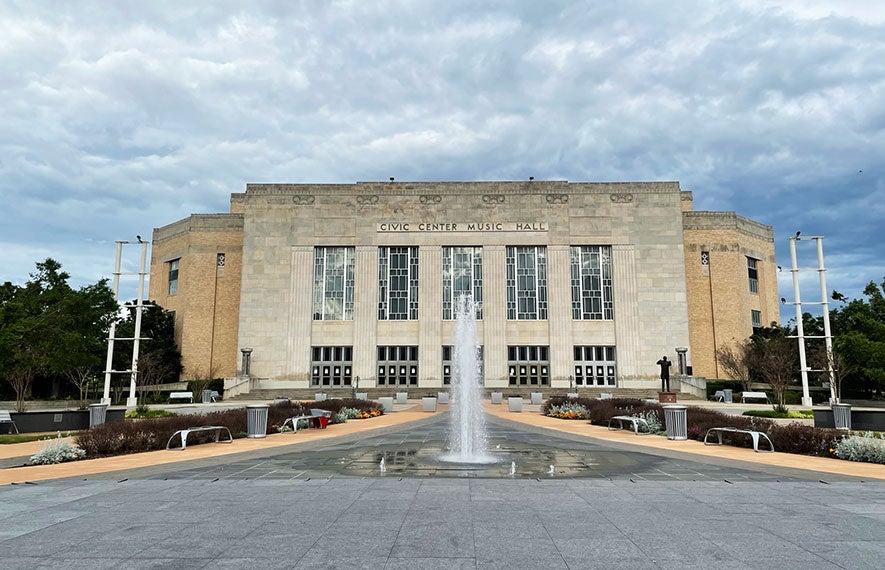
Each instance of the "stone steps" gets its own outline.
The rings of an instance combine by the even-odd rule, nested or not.
[[[489,397],[490,391],[502,392],[504,398],[517,395],[528,399],[531,392],[541,392],[545,399],[555,396],[565,396],[569,393],[578,392],[581,397],[599,398],[601,393],[611,393],[614,398],[658,399],[658,389],[633,389],[597,387],[576,389],[522,386],[524,387],[492,388],[485,388],[485,396]],[[316,393],[325,392],[328,398],[350,398],[352,394],[351,388],[315,388],[306,389],[257,389],[245,394],[225,399],[226,401],[247,400],[272,400],[276,398],[288,398],[292,400],[313,400]],[[357,391],[366,392],[371,400],[386,396],[395,396],[395,392],[407,392],[409,400],[423,397],[436,396],[439,391],[452,391],[450,386],[429,388],[405,387],[366,388]],[[680,393],[679,399],[695,399],[692,395]]]

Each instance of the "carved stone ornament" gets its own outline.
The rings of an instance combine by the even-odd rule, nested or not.
[[[488,195],[483,195],[482,199],[483,203],[488,204],[503,204],[505,201],[505,196],[500,194],[491,195],[487,194]]]
[[[632,203],[633,199],[633,195],[628,193],[624,194],[611,194],[610,197],[611,201],[615,203]]]
[[[357,203],[360,205],[371,205],[379,203],[379,199],[378,195],[361,195],[357,197]]]
[[[441,195],[421,195],[419,198],[420,203],[423,205],[432,205],[441,203]]]
[[[293,203],[297,205],[311,205],[315,203],[315,196],[311,195],[297,195],[292,198]]]
[[[566,194],[547,194],[546,199],[547,203],[552,204],[567,204],[570,197]]]

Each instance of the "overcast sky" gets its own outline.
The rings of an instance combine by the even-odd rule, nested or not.
[[[857,298],[866,283],[885,279],[885,3],[870,1],[584,1],[359,1],[200,2],[4,0],[0,5],[0,281],[25,282],[36,261],[50,256],[60,261],[79,287],[113,272],[114,240],[132,239],[193,213],[225,212],[231,192],[243,192],[247,182],[312,183],[384,180],[419,181],[561,179],[572,181],[675,181],[694,193],[695,209],[732,211],[775,227],[778,264],[789,267],[788,235],[824,235],[828,287]],[[804,276],[803,300],[820,299],[816,274]],[[811,242],[800,243],[806,266],[817,264]],[[791,278],[782,273],[779,294],[792,300]],[[131,271],[137,263],[137,246],[128,246],[125,263]],[[134,282],[123,289],[134,297]]]

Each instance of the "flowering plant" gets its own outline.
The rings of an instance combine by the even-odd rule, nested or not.
[[[576,403],[564,403],[561,405],[557,405],[551,406],[548,412],[548,416],[563,419],[589,419],[589,411],[583,405]]]

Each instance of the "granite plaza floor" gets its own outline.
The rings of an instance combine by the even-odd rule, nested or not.
[[[455,469],[434,459],[444,446],[446,413],[416,422],[299,445],[85,476],[0,486],[0,554],[4,568],[393,568],[880,568],[885,554],[885,483],[848,476],[687,454],[558,433],[489,416],[491,452],[502,458],[498,464],[477,469]],[[380,470],[380,458],[385,457],[386,472]]]

